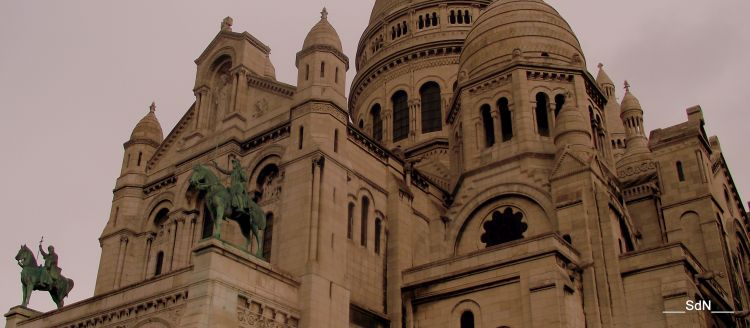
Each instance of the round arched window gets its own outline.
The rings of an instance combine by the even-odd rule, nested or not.
[[[483,228],[484,232],[481,236],[481,241],[488,247],[497,245],[524,238],[523,234],[527,231],[528,227],[527,223],[523,222],[523,213],[516,211],[511,207],[507,207],[502,212],[498,210],[492,212],[492,218],[483,223]]]

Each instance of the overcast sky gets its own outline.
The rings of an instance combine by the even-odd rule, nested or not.
[[[77,282],[67,303],[92,297],[100,253],[98,239],[109,215],[114,184],[120,170],[124,142],[153,99],[158,104],[157,114],[166,135],[193,102],[194,61],[219,30],[220,21],[228,14],[234,18],[234,31],[247,31],[271,47],[278,80],[292,84],[296,83],[295,55],[309,29],[318,21],[322,5],[328,6],[330,21],[339,32],[347,55],[354,61],[357,42],[368,21],[373,0],[185,1],[6,0],[0,2],[0,154],[0,201],[2,228],[0,235],[0,312],[21,303],[20,270],[13,259],[22,243],[35,249],[41,236],[56,246],[64,274]],[[596,64],[604,62],[622,97],[622,80],[628,79],[644,110],[648,130],[686,121],[685,108],[699,104],[703,107],[709,135],[718,135],[741,195],[750,192],[750,157],[744,154],[748,136],[744,133],[749,116],[747,108],[750,40],[749,0],[688,1],[679,0],[573,0],[547,0],[568,20],[582,43],[589,69],[596,76]],[[43,312],[55,308],[48,294],[35,292],[30,306]],[[353,66],[348,75],[350,82],[355,73]]]

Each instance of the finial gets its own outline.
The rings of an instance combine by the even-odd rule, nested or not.
[[[225,18],[224,18],[221,24],[221,31],[227,31],[231,32],[232,31],[233,19],[232,17],[228,16]]]
[[[631,86],[627,80],[624,83],[625,88],[626,92],[630,92],[630,88]]]
[[[604,64],[603,63],[599,63],[598,66],[599,69],[601,70],[604,66]]]
[[[149,108],[150,108],[150,113],[155,113],[156,107],[155,101],[153,101]]]
[[[324,7],[321,12],[321,19],[327,19],[328,15],[328,11],[327,11],[326,7]]]

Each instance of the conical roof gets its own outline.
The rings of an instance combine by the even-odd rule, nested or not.
[[[614,82],[612,80],[605,71],[603,67],[604,67],[604,65],[600,63],[598,66],[599,70],[596,80],[597,84],[601,86],[605,85],[609,85],[614,86]]]
[[[330,46],[341,52],[343,52],[342,44],[339,35],[327,19],[328,13],[324,7],[321,15],[321,19],[310,31],[306,37],[303,44],[303,50],[318,45],[323,45]]]
[[[163,140],[163,132],[160,124],[155,114],[156,107],[155,103],[152,103],[149,112],[137,124],[131,134],[130,140],[143,140],[152,141],[160,144]]]

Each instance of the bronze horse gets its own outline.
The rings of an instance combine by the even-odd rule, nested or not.
[[[33,253],[26,245],[22,245],[15,258],[15,259],[22,268],[21,277],[23,296],[23,301],[21,306],[25,307],[28,306],[29,300],[31,295],[34,290],[43,291],[48,291],[57,307],[60,308],[64,306],[64,299],[74,287],[74,283],[72,279],[68,279],[61,275],[50,285],[45,285],[41,283],[43,275],[50,275],[43,266],[38,265]]]
[[[264,212],[256,203],[251,200],[247,199],[248,209],[243,210],[233,207],[231,201],[232,197],[230,189],[221,184],[218,178],[213,172],[203,165],[196,165],[189,180],[190,189],[198,190],[204,197],[206,206],[213,222],[213,237],[217,239],[221,239],[221,225],[224,220],[233,220],[238,222],[245,240],[244,250],[247,250],[254,235],[258,245],[258,249],[255,256],[262,259],[263,251],[263,243],[261,233],[266,227],[266,220]]]

